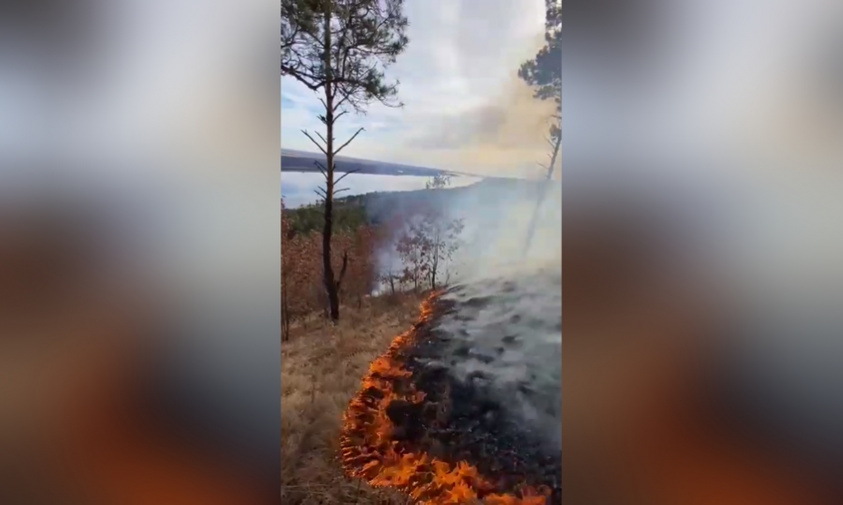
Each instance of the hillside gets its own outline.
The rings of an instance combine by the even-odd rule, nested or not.
[[[323,212],[321,204],[312,204],[304,206],[285,210],[290,223],[291,234],[306,233],[321,230],[323,225]],[[337,200],[334,204],[334,227],[335,231],[354,230],[364,224],[371,223],[366,213],[365,207],[356,201],[346,202]]]
[[[354,172],[364,174],[425,176],[425,177],[443,174],[459,175],[457,173],[438,169],[401,164],[354,158],[343,156],[336,156],[336,172]],[[291,149],[281,149],[281,171],[296,172],[310,172],[319,173],[316,162],[326,163],[324,155]]]
[[[336,229],[353,229],[363,224],[377,225],[383,224],[393,217],[416,208],[421,204],[443,207],[456,200],[500,201],[537,190],[542,180],[502,179],[485,179],[471,185],[434,191],[426,189],[406,191],[374,192],[337,198],[334,203],[335,207],[334,221]],[[293,229],[297,232],[305,232],[322,229],[322,209],[320,204],[312,204],[288,210]]]

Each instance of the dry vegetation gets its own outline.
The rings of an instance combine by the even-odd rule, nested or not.
[[[343,415],[373,360],[385,352],[396,337],[410,328],[419,316],[419,308],[428,287],[439,286],[448,280],[447,263],[459,244],[457,237],[463,224],[428,208],[413,209],[415,213],[396,215],[390,223],[375,228],[363,222],[336,231],[332,237],[332,259],[342,316],[336,325],[329,323],[329,307],[322,261],[322,235],[316,224],[306,222],[308,209],[286,210],[282,200],[281,315],[282,322],[281,389],[282,450],[281,497],[284,504],[387,504],[408,503],[407,497],[392,490],[374,489],[363,483],[349,480],[342,471],[339,458],[340,431]],[[397,259],[389,272],[379,272],[377,255],[391,250]],[[372,298],[368,294],[386,285],[388,295]],[[441,188],[448,182],[440,177],[430,188]]]
[[[366,298],[361,306],[343,307],[343,321],[337,327],[316,316],[301,320],[292,328],[290,340],[282,343],[281,368],[281,459],[281,499],[284,504],[408,504],[406,497],[390,490],[374,489],[363,483],[349,480],[344,476],[338,459],[339,435],[343,413],[352,397],[358,390],[370,363],[387,349],[393,339],[412,325],[419,316],[419,306],[425,295],[406,294],[393,297]]]
[[[335,273],[335,283],[340,303],[349,306],[346,310],[358,308],[366,296],[373,292],[384,289],[394,295],[413,290],[435,289],[447,283],[451,275],[448,264],[461,244],[459,237],[463,227],[462,219],[451,219],[433,205],[420,205],[405,213],[398,213],[387,223],[376,226],[354,220],[365,215],[365,209],[351,206],[334,213],[334,218],[349,225],[332,233],[331,263]],[[327,316],[330,311],[324,275],[323,254],[323,233],[317,220],[322,218],[321,209],[314,212],[314,207],[286,209],[282,198],[281,226],[282,246],[281,269],[281,297],[282,341],[287,339],[292,324],[320,310]],[[431,189],[442,189],[449,183],[441,177],[428,184]],[[378,255],[392,258],[389,265],[379,265]]]

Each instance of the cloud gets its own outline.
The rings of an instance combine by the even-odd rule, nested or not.
[[[399,98],[406,105],[399,110],[374,103],[363,116],[345,116],[338,125],[337,138],[346,139],[359,127],[367,129],[342,153],[349,156],[461,170],[486,175],[536,175],[538,162],[545,161],[549,149],[544,140],[553,105],[532,99],[531,90],[516,76],[519,65],[533,56],[543,41],[544,1],[478,0],[439,1],[407,0],[405,10],[410,22],[408,47],[388,73],[388,77],[400,80]],[[316,115],[321,106],[315,94],[291,78],[282,77],[282,144],[285,148],[316,150],[300,130],[321,128]]]

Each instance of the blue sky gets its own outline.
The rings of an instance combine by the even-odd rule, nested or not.
[[[537,163],[546,160],[547,147],[543,138],[553,106],[532,98],[530,89],[516,77],[520,63],[533,56],[542,43],[545,0],[406,0],[405,9],[410,25],[408,32],[410,43],[386,75],[400,81],[399,98],[406,106],[400,110],[373,103],[365,115],[347,114],[339,122],[335,136],[343,142],[362,126],[366,130],[342,152],[348,156],[442,168],[489,175],[537,176]],[[319,130],[323,128],[316,117],[322,107],[316,95],[291,77],[281,77],[281,144],[285,149],[317,150],[300,130]]]

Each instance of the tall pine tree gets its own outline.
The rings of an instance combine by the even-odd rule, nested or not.
[[[394,106],[400,105],[396,100],[398,83],[387,81],[384,71],[406,47],[408,40],[405,32],[408,22],[403,13],[403,0],[283,0],[281,12],[281,74],[293,78],[318,94],[325,113],[318,116],[324,127],[324,133],[303,131],[325,156],[325,164],[316,162],[325,179],[325,186],[316,191],[323,200],[324,219],[322,233],[323,279],[330,307],[330,317],[335,322],[339,320],[339,291],[347,265],[347,257],[343,256],[343,262],[339,276],[335,274],[331,260],[331,240],[333,232],[333,201],[338,189],[337,184],[351,172],[335,178],[337,156],[364,128],[359,129],[347,140],[340,145],[334,137],[335,123],[344,115],[351,111],[362,113],[372,101]]]
[[[561,98],[562,94],[561,73],[562,60],[561,47],[562,17],[562,0],[546,0],[545,44],[537,53],[533,59],[522,64],[518,73],[519,77],[534,88],[534,96],[539,99],[546,100],[552,100],[557,107],[549,131],[548,141],[551,147],[550,163],[547,167],[546,178],[548,184],[551,179],[561,145]],[[546,195],[547,186],[544,184],[537,200],[537,204],[528,227],[528,233],[524,251],[525,256],[529,250],[535,232],[536,224],[540,207]]]

